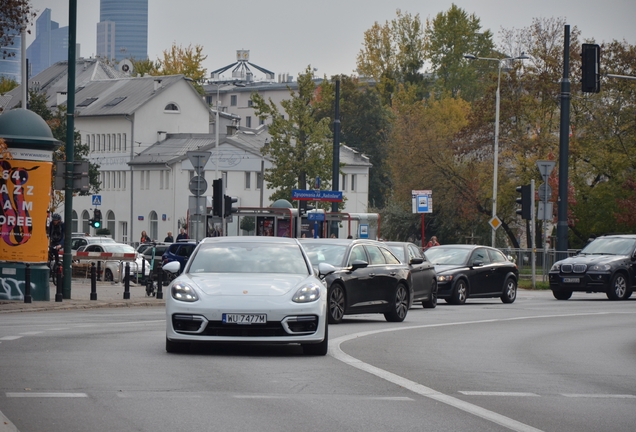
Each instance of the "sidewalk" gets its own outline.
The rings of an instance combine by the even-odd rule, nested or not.
[[[96,287],[97,300],[90,300],[91,286],[89,279],[72,279],[71,286],[71,299],[64,299],[60,302],[56,302],[56,288],[51,282],[50,287],[50,301],[34,301],[25,304],[23,300],[0,300],[0,313],[28,312],[81,309],[127,307],[165,307],[166,287],[162,287],[164,299],[159,300],[154,297],[146,297],[145,285],[130,285],[130,299],[123,300],[124,290],[124,285],[119,283],[103,282],[97,282]]]

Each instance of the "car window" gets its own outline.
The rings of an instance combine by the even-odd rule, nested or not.
[[[182,245],[176,253],[176,255],[180,256],[187,257],[191,254],[194,249],[195,245]]]
[[[431,262],[435,265],[465,265],[470,252],[470,250],[461,248],[443,247],[437,246],[432,248],[427,249],[424,254],[428,259]]]
[[[93,244],[94,245],[88,245],[85,249],[85,251],[90,252],[99,252],[102,250],[98,249],[98,246]]]
[[[389,250],[384,248],[379,248],[383,255],[386,262],[386,263],[391,264],[400,264],[400,260]]]
[[[408,246],[409,258],[409,259],[414,258],[425,258],[421,251],[421,249],[409,244]]]
[[[338,267],[342,266],[347,247],[344,245],[318,243],[311,241],[304,241],[302,244],[313,266],[317,266],[322,262],[324,262]]]
[[[348,262],[348,266],[352,265],[353,261],[358,260],[366,262],[370,262],[369,261],[364,250],[363,246],[359,245],[357,245],[352,248]]]
[[[309,275],[309,269],[301,250],[297,245],[229,243],[230,244],[203,244],[192,259],[188,270],[190,274],[203,273],[275,273],[296,274]]]
[[[382,252],[379,247],[375,246],[370,246],[368,245],[365,247],[370,260],[368,264],[375,265],[381,265],[386,264],[386,261]]]
[[[400,259],[400,261],[407,263],[408,261],[405,257],[404,249],[402,245],[398,245],[398,246],[391,245],[390,247],[389,245],[390,250]]]
[[[506,257],[500,251],[496,250],[488,249],[488,252],[492,263],[506,262],[507,261]]]
[[[488,264],[490,263],[490,259],[488,253],[488,251],[484,248],[478,248],[472,253],[470,263],[471,264],[477,261],[479,261],[483,263],[484,264]]]
[[[72,243],[71,248],[73,250],[77,250],[82,246],[86,245],[87,243],[85,239],[81,238],[74,238],[76,239],[72,239]]]

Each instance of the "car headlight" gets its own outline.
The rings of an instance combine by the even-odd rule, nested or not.
[[[589,267],[589,271],[609,271],[611,270],[611,266],[607,264],[603,264],[605,265],[593,265]]]
[[[442,282],[451,281],[453,280],[453,275],[438,275],[438,282]]]
[[[311,283],[304,286],[297,290],[292,299],[293,302],[300,303],[307,303],[315,301],[320,298],[320,293],[321,287],[317,284]]]
[[[179,283],[174,283],[171,289],[171,293],[172,297],[176,300],[187,302],[193,302],[198,301],[198,297],[194,289],[187,284]]]
[[[557,262],[558,263],[553,264],[553,265],[550,270],[550,272],[559,272],[560,270],[561,264]]]

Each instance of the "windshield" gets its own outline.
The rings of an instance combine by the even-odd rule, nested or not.
[[[316,243],[309,241],[307,242],[303,242],[303,246],[313,266],[317,266],[323,262],[330,264],[337,267],[342,267],[345,253],[346,253],[347,245],[341,245],[322,243]]]
[[[134,253],[135,249],[131,246],[123,244],[104,244],[103,247],[106,252],[119,253]]]
[[[192,259],[189,269],[189,273],[280,273],[309,275],[309,269],[299,246],[291,244],[256,243],[231,243],[213,244],[202,244]]]
[[[615,255],[629,255],[635,247],[636,239],[612,237],[614,238],[597,238],[586,246],[580,253],[583,254],[592,254]]]
[[[467,249],[453,248],[446,248],[438,246],[427,249],[425,252],[426,257],[435,265],[464,265],[466,262],[471,250]]]

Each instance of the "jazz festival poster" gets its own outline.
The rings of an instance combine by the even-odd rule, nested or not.
[[[47,214],[51,191],[52,163],[45,161],[2,159],[0,163],[0,260],[14,262],[46,262],[48,257]]]

